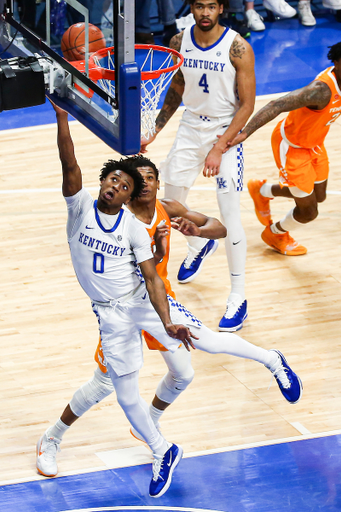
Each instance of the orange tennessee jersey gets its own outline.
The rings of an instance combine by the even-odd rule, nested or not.
[[[301,108],[290,112],[285,121],[284,129],[286,137],[289,143],[293,144],[300,147],[313,149],[317,146],[322,146],[331,124],[341,115],[341,92],[338,86],[336,78],[333,72],[334,67],[332,66],[321,72],[314,80],[323,82],[328,85],[332,93],[330,101],[324,109],[320,110],[312,110],[306,107]]]
[[[167,246],[166,253],[163,259],[156,267],[157,272],[164,283],[167,294],[171,296],[175,299],[175,294],[168,279],[168,274],[167,265],[169,260],[170,244],[171,223],[167,214],[160,201],[156,200],[155,212],[151,224],[148,226],[144,224],[151,239],[151,244],[153,252],[155,245],[154,236],[157,226],[162,222],[167,225],[169,229],[169,233],[167,236]],[[167,351],[167,349],[152,336],[148,332],[142,331],[146,342],[149,349],[154,350]],[[103,373],[106,373],[106,368],[104,364],[104,358],[101,343],[101,341],[99,341],[94,358]]]
[[[164,283],[167,294],[175,298],[175,294],[172,290],[171,285],[168,279],[168,272],[167,267],[169,259],[171,225],[170,220],[160,201],[156,199],[155,213],[151,224],[146,228],[151,238],[151,246],[154,253],[155,247],[154,235],[157,227],[160,223],[162,223],[168,226],[169,232],[167,236],[167,246],[166,253],[161,262],[156,267],[157,272]],[[167,351],[167,349],[153,337],[149,333],[142,331],[146,342],[149,349],[156,350]]]

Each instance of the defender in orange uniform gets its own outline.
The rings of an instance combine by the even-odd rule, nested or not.
[[[287,95],[269,103],[256,114],[237,137],[229,143],[228,147],[242,142],[254,132],[283,112],[290,112],[286,118],[278,123],[272,135],[272,147],[276,164],[279,169],[279,185],[272,185],[263,180],[249,180],[248,188],[255,205],[256,214],[261,223],[266,226],[262,234],[263,241],[280,253],[287,255],[301,255],[306,253],[307,249],[298,243],[290,236],[289,232],[315,219],[318,214],[318,203],[325,201],[329,166],[328,157],[323,143],[332,123],[341,115],[341,42],[329,47],[328,57],[334,64],[320,73],[312,83]],[[294,199],[296,206],[282,219],[276,223],[272,222],[270,210],[270,199],[280,196]]]

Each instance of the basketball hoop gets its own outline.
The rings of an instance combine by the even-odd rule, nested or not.
[[[178,52],[172,49],[155,45],[140,45],[135,45],[136,59],[141,71],[141,136],[147,140],[155,134],[155,123],[157,112],[157,107],[162,93],[170,82],[174,74],[184,61],[183,56]],[[91,55],[89,62],[89,77],[94,81],[111,96],[115,96],[115,77],[114,54],[114,47],[110,47],[99,50]],[[118,115],[117,111],[113,109],[113,115],[117,117]]]

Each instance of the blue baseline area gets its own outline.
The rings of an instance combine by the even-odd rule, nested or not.
[[[266,22],[267,31],[257,33],[253,32],[249,41],[255,52],[256,66],[257,96],[290,91],[303,86],[313,80],[318,73],[330,64],[326,56],[328,51],[327,47],[341,41],[341,24],[336,22],[335,17],[332,13],[322,10],[316,13],[317,25],[312,28],[303,27],[297,19],[283,20],[272,22]],[[55,114],[50,104],[47,102],[43,105],[10,111],[4,111],[0,113],[0,130],[10,129],[55,123]],[[161,36],[156,36],[156,42],[161,44]],[[164,94],[159,101],[162,105]]]
[[[158,499],[153,499],[148,496],[148,490],[152,467],[148,465],[111,470],[0,487],[0,512],[56,512],[76,510],[92,510],[105,507],[107,511],[117,506],[119,510],[125,507],[137,508],[142,507],[168,507],[189,510],[190,508],[228,512],[339,512],[341,508],[341,435],[325,437],[201,456],[182,460],[175,473],[171,487],[165,495]]]

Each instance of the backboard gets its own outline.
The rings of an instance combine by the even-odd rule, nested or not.
[[[37,55],[44,70],[46,95],[59,106],[71,114],[113,149],[124,155],[137,154],[140,148],[141,127],[141,113],[140,109],[141,95],[140,69],[135,60],[134,36],[135,16],[135,0],[97,0],[90,11],[77,0],[47,0],[38,4],[33,0],[0,0],[0,58]],[[113,91],[108,92],[89,78],[89,57],[93,38],[89,29],[89,24],[95,25],[102,30],[107,46],[114,46],[115,78],[115,86]],[[76,69],[72,63],[64,58],[61,49],[62,36],[70,26],[81,22],[86,23],[82,36],[84,40],[84,62],[80,69]]]

